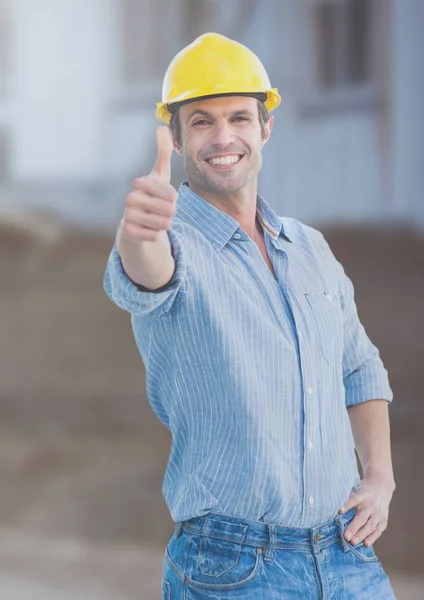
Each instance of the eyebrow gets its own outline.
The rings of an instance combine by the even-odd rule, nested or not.
[[[206,116],[212,118],[213,118],[213,115],[206,111],[201,109],[195,109],[192,113],[191,112],[186,120],[187,124],[195,115]],[[243,115],[253,117],[254,115],[250,110],[246,109],[241,109],[235,111],[230,114],[230,117],[239,116]]]
[[[194,111],[190,113],[186,120],[187,124],[190,121],[193,116],[198,115],[211,117],[210,113],[209,113],[206,111],[199,109],[195,109]]]

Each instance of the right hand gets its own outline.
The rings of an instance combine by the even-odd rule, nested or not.
[[[160,126],[157,130],[157,156],[156,161],[149,175],[134,180],[132,190],[128,195],[126,199],[124,216],[121,222],[121,231],[122,235],[135,241],[158,241],[163,231],[171,229],[172,219],[176,210],[177,191],[170,183],[171,175],[171,159],[173,148],[172,137],[168,126]]]

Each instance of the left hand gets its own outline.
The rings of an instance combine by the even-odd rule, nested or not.
[[[389,505],[391,501],[394,489],[394,485],[384,480],[371,477],[365,477],[362,481],[359,489],[351,493],[349,499],[339,511],[339,513],[343,513],[352,508],[357,507],[356,514],[354,518],[349,524],[344,534],[345,539],[355,545],[364,540],[365,546],[371,546],[381,535],[387,527],[389,511]]]

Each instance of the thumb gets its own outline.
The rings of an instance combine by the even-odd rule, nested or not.
[[[157,138],[157,156],[152,172],[168,182],[169,183],[171,179],[171,160],[173,148],[173,143],[171,134],[169,128],[166,126],[161,126],[157,128],[156,136]]]

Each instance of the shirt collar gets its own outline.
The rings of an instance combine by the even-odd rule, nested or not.
[[[190,188],[186,181],[180,185],[176,207],[176,216],[193,226],[205,235],[218,252],[224,247],[238,229],[242,232],[238,221],[226,213],[218,209]],[[281,236],[291,243],[292,241],[287,234],[287,224],[283,224],[283,219],[277,215],[265,200],[257,195],[257,214],[264,229],[275,242]]]

